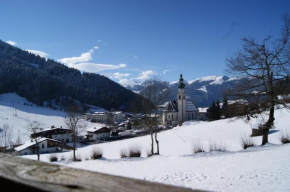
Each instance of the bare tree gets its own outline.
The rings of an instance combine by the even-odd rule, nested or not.
[[[284,24],[281,30],[281,34],[280,38],[274,40],[272,36],[268,36],[261,43],[253,38],[242,38],[243,46],[241,50],[226,60],[227,66],[226,72],[230,74],[247,77],[244,82],[229,90],[228,95],[238,99],[245,99],[250,103],[241,110],[239,116],[242,117],[246,117],[248,120],[252,117],[256,117],[264,112],[268,113],[268,119],[262,124],[261,128],[263,132],[262,145],[268,144],[268,138],[269,130],[274,127],[274,108],[277,103],[288,109],[287,102],[279,97],[278,82],[284,80],[289,76],[290,66],[290,19],[289,15],[285,14],[282,17]],[[281,98],[289,98],[289,96]]]
[[[68,117],[65,117],[64,121],[66,126],[69,130],[71,130],[72,137],[73,141],[73,160],[76,161],[77,161],[76,155],[75,153],[77,146],[76,147],[77,141],[77,136],[85,129],[86,125],[86,124],[81,118],[81,116],[77,107],[70,107],[68,110]]]
[[[27,134],[31,139],[31,141],[35,143],[33,147],[33,148],[35,151],[37,155],[38,159],[39,162],[40,158],[40,148],[39,143],[40,145],[41,141],[42,138],[40,137],[34,136],[41,131],[42,131],[43,127],[43,125],[37,121],[36,120],[32,121],[27,120],[27,124],[26,129]]]
[[[157,132],[158,122],[159,124],[159,119],[161,115],[158,111],[158,105],[160,105],[164,103],[168,98],[170,94],[167,83],[161,81],[156,76],[155,78],[148,80],[147,80],[143,83],[144,87],[144,89],[139,93],[148,100],[143,100],[143,107],[146,113],[144,120],[145,126],[149,127],[151,138],[151,153],[153,156],[154,152],[154,139],[156,144],[157,150],[156,154],[158,155],[160,154],[159,143]]]
[[[13,129],[8,126],[10,125],[4,124],[3,127],[2,132],[0,132],[0,146],[4,148],[3,149],[4,151],[2,152],[6,153],[6,148],[10,146],[11,146],[12,142]]]

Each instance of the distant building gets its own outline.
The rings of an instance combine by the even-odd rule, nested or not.
[[[106,127],[93,127],[87,130],[87,138],[90,140],[103,140],[109,138],[110,138],[110,134],[111,130]]]
[[[162,117],[163,125],[166,126],[175,126],[179,124],[181,124],[186,121],[193,120],[198,120],[199,118],[199,111],[192,101],[187,100],[186,97],[185,90],[184,92],[185,84],[183,83],[183,79],[182,74],[180,76],[178,88],[177,100],[173,100],[165,103],[163,106],[163,113]]]
[[[207,112],[208,108],[198,108],[199,112],[199,119],[202,120],[206,120],[207,118]]]
[[[123,112],[119,111],[114,111],[116,112],[96,112],[92,114],[86,114],[87,118],[85,119],[89,120],[90,119],[92,121],[102,123],[107,123],[109,118],[112,118],[113,122],[118,123],[123,122],[125,118],[125,114]]]
[[[40,138],[38,142],[38,146],[36,146],[36,142],[34,140],[30,140],[19,146],[14,149],[16,151],[16,155],[23,155],[36,154],[37,148],[39,149],[39,153],[45,153],[56,152],[61,151],[61,142],[59,142],[59,141],[47,138]]]
[[[31,137],[35,138],[36,137],[43,137],[53,139],[61,142],[64,143],[72,142],[72,131],[70,129],[62,128],[63,127],[58,128],[53,126],[51,126],[51,128],[46,129],[37,133],[31,135]]]

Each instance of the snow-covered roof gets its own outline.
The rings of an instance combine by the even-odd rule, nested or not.
[[[90,132],[94,132],[100,130],[102,128],[107,128],[105,127],[92,127],[90,128],[89,128],[85,131]]]
[[[197,107],[196,107],[192,101],[188,101],[187,99],[186,104],[186,111],[198,111]]]
[[[206,113],[208,109],[209,108],[198,108],[199,112],[202,113]]]
[[[18,147],[15,148],[15,151],[21,151],[36,144],[35,140],[31,141],[32,140],[29,140],[27,141],[22,145]],[[40,143],[46,140],[50,140],[52,141],[59,142],[59,141],[47,138],[38,138],[38,143]]]

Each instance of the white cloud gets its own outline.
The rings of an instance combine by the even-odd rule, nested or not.
[[[102,42],[102,40],[97,40],[97,42]]]
[[[94,49],[98,49],[100,48],[96,46],[94,47],[87,52],[81,54],[81,55],[77,57],[63,58],[58,60],[58,61],[70,66],[73,64],[84,62],[86,62],[92,60],[92,54],[94,53]]]
[[[110,64],[106,64],[90,63],[80,63],[76,64],[71,64],[67,66],[72,67],[80,70],[83,71],[91,72],[96,73],[101,71],[112,70],[126,67],[128,65],[124,64],[114,65]]]
[[[161,73],[165,74],[171,70],[163,70],[163,72]]]
[[[139,75],[140,76],[134,79],[141,80],[145,80],[150,78],[150,76],[157,75],[157,72],[150,70],[146,71],[141,72],[141,74]]]
[[[123,73],[115,72],[117,73],[113,73],[113,77],[117,79],[122,79],[122,78],[130,76],[130,74],[128,73]]]
[[[136,56],[133,56],[134,59],[138,59],[140,57]]]
[[[127,79],[120,79],[119,82],[121,85],[126,85],[130,84],[131,81]]]
[[[5,42],[13,46],[17,45],[17,43],[13,41],[7,41]]]
[[[28,50],[28,52],[39,56],[44,58],[48,58],[49,54],[46,53],[41,51],[35,50],[26,49],[27,52]]]

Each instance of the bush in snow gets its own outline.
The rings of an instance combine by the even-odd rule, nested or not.
[[[50,154],[48,157],[49,161],[52,162],[56,162],[58,159],[58,155],[56,154]]]
[[[218,151],[222,152],[227,151],[227,148],[225,144],[221,143],[217,143],[213,142],[215,143],[210,143],[209,145],[209,149],[210,153],[212,151]]]
[[[131,146],[130,146],[128,150],[129,154],[130,159],[132,157],[140,157],[141,155],[141,147],[137,145],[133,145]]]
[[[205,152],[204,149],[203,145],[199,142],[193,142],[192,145],[192,150],[194,154],[197,153]]]
[[[90,156],[92,160],[99,159],[103,156],[103,153],[101,149],[99,148],[94,148],[91,153],[91,156]]]
[[[125,158],[128,157],[128,150],[123,148],[123,149],[120,150],[120,154],[121,158]]]
[[[255,146],[253,139],[251,137],[243,136],[241,139],[241,145],[243,149],[247,149],[247,148]]]
[[[282,144],[285,144],[290,143],[290,133],[285,131],[281,131],[280,134],[280,138],[279,138]]]

